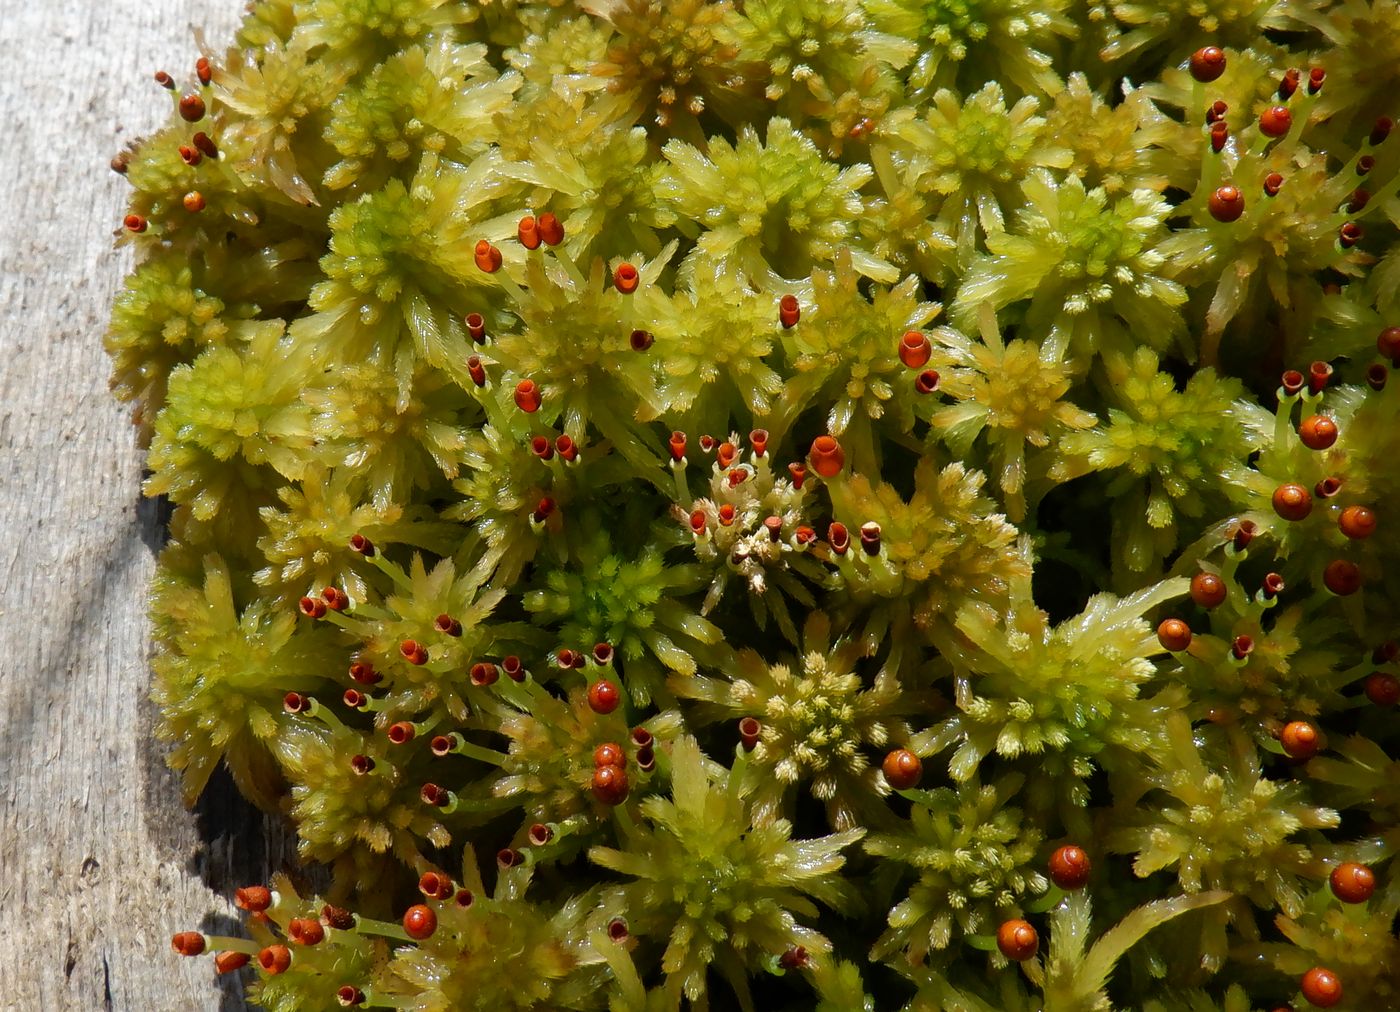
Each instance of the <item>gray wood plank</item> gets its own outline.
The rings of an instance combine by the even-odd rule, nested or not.
[[[242,1009],[237,985],[215,979],[209,959],[179,959],[169,950],[169,935],[185,927],[231,928],[230,890],[288,860],[280,829],[251,814],[224,784],[192,814],[181,807],[177,785],[150,736],[145,595],[161,533],[155,507],[140,500],[141,459],[126,412],[110,398],[101,343],[111,299],[131,260],[111,247],[127,187],[106,165],[125,140],[160,123],[169,106],[150,74],[162,65],[184,80],[196,55],[190,25],[203,25],[217,45],[229,40],[242,8],[238,0],[104,0],[90,3],[0,0],[0,260],[0,652],[0,1008],[31,1010]]]

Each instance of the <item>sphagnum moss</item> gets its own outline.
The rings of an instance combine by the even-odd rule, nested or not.
[[[249,997],[268,1009],[732,1009],[1235,1012],[1284,1007],[1394,1008],[1400,991],[1400,786],[1400,545],[1388,510],[1400,489],[1400,141],[1393,140],[1400,19],[1394,0],[1054,0],[594,0],[260,0],[226,52],[205,51],[188,82],[160,72],[171,122],[112,161],[135,190],[118,237],[138,258],[111,316],[112,383],[150,447],[148,491],[174,506],[152,598],[159,731],[193,801],[222,762],[248,797],[292,821],[305,859],[330,867],[330,891],[313,899],[286,877],[238,890],[247,938],[176,933],[174,950],[247,977]]]

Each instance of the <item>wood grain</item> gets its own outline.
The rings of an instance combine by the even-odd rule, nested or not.
[[[0,0],[0,112],[6,133],[0,152],[0,493],[0,1008],[9,1010],[163,1010],[244,1008],[239,982],[215,978],[209,959],[180,959],[169,950],[170,933],[185,928],[234,929],[231,889],[286,863],[289,851],[281,830],[248,810],[225,782],[214,786],[194,814],[182,809],[176,782],[152,740],[145,597],[162,531],[156,507],[140,499],[141,459],[126,412],[109,397],[102,339],[113,294],[131,264],[129,255],[113,252],[112,233],[122,216],[126,185],[106,164],[129,136],[151,130],[168,115],[167,97],[150,78],[159,66],[187,80],[196,56],[190,25],[204,25],[211,40],[228,41],[241,12],[239,0]]]

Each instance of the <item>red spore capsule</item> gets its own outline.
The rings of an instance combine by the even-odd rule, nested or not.
[[[801,313],[798,299],[793,294],[785,294],[779,301],[779,321],[783,328],[788,329],[793,327],[799,322]]]
[[[1376,120],[1373,128],[1368,137],[1368,143],[1372,146],[1378,146],[1387,139],[1394,125],[1391,118],[1383,116]]]
[[[619,744],[611,742],[604,742],[596,747],[593,754],[593,759],[595,768],[603,766],[615,766],[625,769],[627,763],[625,754]]]
[[[1301,979],[1300,988],[1306,1000],[1316,1007],[1327,1008],[1335,1006],[1341,1002],[1343,995],[1342,983],[1335,973],[1323,967],[1314,967],[1306,972]]]
[[[718,446],[716,453],[716,459],[718,466],[721,470],[726,470],[731,466],[737,454],[737,447],[732,443],[725,441]]]
[[[475,312],[468,314],[465,318],[465,323],[469,334],[475,343],[484,343],[486,337],[484,317],[481,313]]]
[[[917,787],[922,778],[922,763],[919,757],[910,750],[901,748],[889,751],[882,762],[882,771],[886,780],[894,790],[907,790]]]
[[[685,456],[687,444],[687,438],[685,433],[677,430],[671,433],[668,444],[672,460],[678,462],[682,460]]]
[[[741,744],[746,751],[751,751],[756,746],[762,735],[762,723],[752,716],[741,718],[738,724]]]
[[[844,451],[836,440],[831,435],[823,435],[817,437],[812,443],[809,455],[809,460],[814,471],[823,478],[832,478],[839,474],[845,463]]]
[[[1386,672],[1375,671],[1368,675],[1364,682],[1363,689],[1368,700],[1375,705],[1385,707],[1393,706],[1400,701],[1400,678]]]
[[[1231,654],[1237,660],[1243,661],[1253,652],[1254,646],[1254,642],[1252,638],[1246,635],[1240,635],[1235,638],[1231,645]]]
[[[621,701],[621,694],[616,684],[608,679],[600,679],[590,685],[587,694],[589,706],[594,712],[605,715],[611,713],[616,710]]]
[[[1214,46],[1207,46],[1199,49],[1191,56],[1189,64],[1190,73],[1194,79],[1202,83],[1209,83],[1215,81],[1224,73],[1227,63],[1226,56],[1222,49]]]
[[[291,965],[291,952],[285,945],[277,944],[262,949],[258,955],[258,961],[264,971],[270,975],[278,975],[285,972]]]
[[[285,712],[292,715],[303,713],[309,708],[310,704],[309,698],[299,692],[288,692],[284,697],[283,704]]]
[[[1273,599],[1283,592],[1285,588],[1285,582],[1282,576],[1275,572],[1269,572],[1264,578],[1262,584],[1262,591],[1265,599]]]
[[[1357,904],[1365,902],[1373,895],[1376,884],[1374,872],[1366,865],[1355,862],[1345,862],[1336,866],[1329,875],[1329,884],[1333,893],[1344,903]]]
[[[349,541],[349,546],[354,552],[371,558],[375,553],[375,546],[369,539],[361,534],[354,534]]]
[[[416,904],[407,909],[403,917],[402,921],[405,932],[414,940],[422,941],[432,936],[437,928],[437,916],[431,908],[423,904]]]
[[[1338,242],[1342,249],[1351,249],[1365,237],[1364,227],[1355,222],[1347,222],[1338,229]]]
[[[1366,379],[1368,384],[1373,390],[1378,392],[1384,389],[1388,380],[1388,375],[1385,366],[1379,363],[1373,363],[1366,368]]]
[[[535,413],[540,408],[542,401],[540,389],[534,381],[529,378],[518,382],[514,392],[514,401],[518,408],[527,413]]]
[[[128,214],[123,220],[124,227],[130,232],[138,234],[146,231],[148,227],[147,219],[140,215],[136,214]]]
[[[1300,760],[1309,759],[1316,755],[1320,747],[1320,736],[1317,730],[1311,723],[1304,721],[1292,721],[1285,725],[1281,731],[1279,740],[1286,754],[1292,758]]]
[[[1310,68],[1307,88],[1310,95],[1316,95],[1322,88],[1326,78],[1326,72],[1324,68],[1318,67]]]
[[[1392,365],[1400,364],[1400,327],[1387,327],[1378,334],[1376,346],[1378,352],[1382,357],[1391,361]]]
[[[172,949],[180,955],[190,957],[198,956],[204,952],[206,947],[206,939],[201,933],[192,931],[183,931],[173,935],[171,941]]]
[[[555,439],[555,450],[565,462],[572,462],[577,459],[578,451],[576,444],[568,434],[562,434]]]
[[[613,282],[617,290],[624,294],[630,294],[636,291],[640,279],[638,270],[634,265],[625,262],[618,265],[613,274]]]
[[[547,825],[543,823],[534,823],[527,832],[527,840],[532,846],[539,847],[545,846],[553,839],[554,831]]]
[[[904,333],[899,342],[899,356],[903,364],[910,369],[920,369],[928,362],[931,356],[931,344],[927,336],[919,331],[911,330]]]
[[[329,586],[322,589],[322,598],[330,610],[343,613],[349,606],[349,597],[338,588]]]
[[[502,267],[503,259],[500,250],[485,239],[481,239],[476,243],[474,251],[474,258],[476,266],[485,273],[494,273]]]
[[[1266,196],[1273,197],[1277,195],[1284,182],[1284,178],[1280,173],[1272,172],[1265,177],[1263,184],[1263,188]]]
[[[1233,185],[1225,185],[1216,189],[1209,198],[1208,209],[1212,217],[1223,223],[1235,222],[1242,215],[1245,209],[1244,197],[1239,188]]]
[[[393,744],[402,745],[412,740],[416,734],[416,728],[411,722],[401,721],[390,725],[386,732],[389,739]]]
[[[940,377],[939,373],[934,370],[925,370],[919,374],[915,381],[915,388],[918,393],[925,395],[935,392],[938,388]]]
[[[350,766],[353,773],[358,776],[364,776],[372,772],[375,767],[375,761],[371,758],[362,754],[356,754],[351,757]]]
[[[1241,520],[1234,527],[1230,535],[1231,548],[1237,553],[1245,551],[1257,533],[1257,526],[1252,520]]]
[[[614,806],[620,804],[626,799],[629,789],[628,777],[624,770],[616,766],[609,765],[595,768],[591,782],[591,790],[595,798],[603,804]]]
[[[169,90],[174,90],[174,83],[173,79],[169,73],[163,70],[157,70],[153,76],[155,81],[161,86]]]
[[[833,522],[828,529],[828,541],[833,551],[839,556],[844,556],[848,550],[850,541],[847,527],[839,522]]]
[[[1185,651],[1190,645],[1192,638],[1192,632],[1185,622],[1175,618],[1169,618],[1159,624],[1157,632],[1159,641],[1164,648],[1172,652],[1178,652]]]
[[[1198,606],[1207,609],[1215,608],[1225,601],[1227,594],[1227,589],[1223,580],[1216,574],[1205,572],[1198,572],[1192,579],[1190,586],[1190,593],[1193,600]]]
[[[536,219],[531,215],[526,215],[521,218],[518,224],[517,233],[518,240],[522,246],[529,250],[536,250],[540,245],[542,240]]]
[[[1375,164],[1375,157],[1366,154],[1358,159],[1355,170],[1358,177],[1365,177],[1371,172]]]
[[[1207,125],[1211,125],[1217,122],[1222,122],[1228,111],[1228,104],[1222,100],[1215,100],[1207,109],[1205,120]]]
[[[565,229],[557,217],[552,212],[545,212],[539,216],[537,226],[540,235],[545,244],[552,247],[560,245],[565,239]]]
[[[343,1007],[353,1007],[362,1004],[364,1000],[364,994],[360,989],[352,985],[347,984],[340,987],[336,993],[336,1001]]]
[[[629,336],[629,342],[631,349],[635,352],[642,352],[651,348],[654,343],[654,336],[648,331],[641,329],[634,329]]]
[[[717,512],[718,519],[721,526],[728,527],[733,525],[735,518],[735,509],[733,505],[727,503],[720,506]]]
[[[1355,593],[1360,589],[1362,580],[1359,568],[1354,562],[1338,559],[1327,564],[1323,573],[1323,585],[1332,593],[1339,596],[1348,596]]]
[[[881,543],[881,528],[879,524],[874,522],[867,522],[861,526],[859,533],[862,548],[867,555],[874,556],[879,554]]]
[[[499,677],[499,670],[495,664],[488,662],[478,662],[473,664],[469,672],[469,679],[475,687],[486,687],[495,683]]]
[[[187,122],[197,122],[205,116],[206,109],[204,101],[199,95],[191,94],[182,97],[179,102],[179,114]]]
[[[1287,521],[1294,522],[1303,520],[1310,514],[1313,504],[1311,495],[1305,487],[1295,483],[1287,483],[1278,487],[1272,495],[1272,506],[1279,517]]]
[[[197,132],[193,135],[192,142],[197,149],[205,156],[212,159],[218,157],[218,149],[214,142],[207,133],[201,132]]]
[[[762,457],[766,455],[769,433],[766,429],[756,428],[750,431],[749,436],[750,447],[754,456],[758,457]]]
[[[247,965],[251,958],[248,953],[233,951],[225,951],[216,954],[214,958],[216,973],[223,974],[237,971]]]
[[[201,56],[196,61],[196,74],[200,84],[206,86],[210,84],[212,80],[212,68],[208,58]]]
[[[478,387],[483,387],[486,382],[486,375],[479,356],[473,355],[468,357],[467,364],[469,375],[473,382]]]
[[[801,490],[806,479],[807,475],[806,466],[799,462],[793,462],[788,464],[788,471],[793,484],[794,489]]]
[[[239,908],[251,912],[265,912],[272,904],[272,893],[266,886],[255,885],[236,889],[234,903]]]
[[[614,656],[614,651],[612,645],[606,642],[599,642],[594,645],[592,655],[594,663],[600,666],[607,666],[612,663]]]
[[[1344,509],[1338,518],[1339,528],[1346,537],[1356,540],[1368,538],[1375,532],[1377,524],[1374,512],[1366,506],[1354,505]]]
[[[702,534],[707,530],[707,518],[703,509],[696,509],[691,514],[689,518],[689,523],[692,530],[697,535]]]
[[[1349,195],[1348,200],[1345,206],[1345,210],[1350,214],[1358,214],[1368,205],[1371,195],[1369,191],[1363,188],[1358,187]]]
[[[404,659],[415,666],[420,666],[426,664],[428,659],[428,651],[424,646],[415,640],[410,639],[403,641],[400,645],[400,652]]]
[[[1210,132],[1210,143],[1213,152],[1218,154],[1224,149],[1229,138],[1229,129],[1227,124],[1222,120],[1211,125]]]
[[[1292,125],[1292,116],[1287,107],[1280,105],[1275,105],[1266,110],[1260,117],[1259,122],[1260,131],[1267,136],[1273,138],[1281,137],[1287,134]]]
[[[299,599],[298,606],[300,613],[315,620],[325,616],[327,609],[327,604],[323,599],[313,598],[309,596],[305,596]]]
[[[1330,417],[1322,415],[1313,415],[1303,420],[1298,429],[1300,439],[1307,448],[1314,450],[1323,450],[1329,448],[1335,443],[1338,436],[1338,428],[1336,424]]]
[[[1072,891],[1083,887],[1088,882],[1092,868],[1088,854],[1081,848],[1074,845],[1065,845],[1053,852],[1049,860],[1049,873],[1052,880],[1058,887],[1067,891]]]
[[[1289,68],[1282,77],[1277,92],[1279,99],[1285,101],[1292,97],[1296,91],[1302,76],[1297,68]]]
[[[1318,498],[1326,500],[1335,497],[1342,487],[1342,480],[1334,476],[1329,476],[1319,481],[1314,487],[1314,495]]]
[[[997,933],[997,947],[1008,960],[1020,962],[1033,958],[1038,949],[1038,935],[1034,927],[1024,920],[1016,919],[1006,921],[999,926]]]
[[[546,437],[542,435],[538,435],[531,438],[531,450],[541,461],[548,461],[552,459],[554,455],[554,449],[550,440]]]

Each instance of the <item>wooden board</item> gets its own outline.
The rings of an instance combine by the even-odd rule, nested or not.
[[[249,810],[226,783],[215,785],[196,813],[187,812],[152,734],[144,599],[161,533],[156,508],[140,498],[141,460],[126,413],[107,393],[108,367],[101,346],[113,294],[132,262],[112,249],[112,233],[123,215],[126,185],[107,165],[128,136],[150,131],[168,115],[167,96],[151,79],[160,66],[188,81],[196,54],[190,25],[202,25],[218,47],[230,40],[242,8],[241,0],[0,0],[0,293],[0,636],[0,1010],[129,1010],[242,1009],[241,985],[214,977],[210,959],[180,959],[169,948],[169,935],[184,928],[233,930],[231,891],[286,863],[290,852],[280,830]]]

